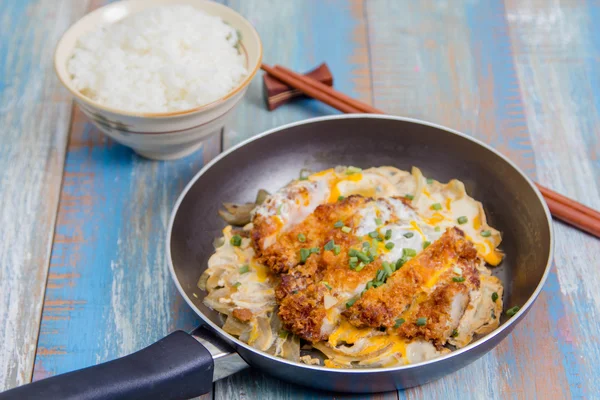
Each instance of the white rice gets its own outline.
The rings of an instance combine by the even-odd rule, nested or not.
[[[247,74],[244,56],[237,50],[238,34],[235,29],[223,22],[221,18],[208,15],[190,6],[179,5],[158,7],[141,12],[85,35],[80,38],[68,63],[68,70],[77,89],[86,96],[102,104],[121,110],[137,112],[166,112],[189,109],[215,101],[234,89]]]

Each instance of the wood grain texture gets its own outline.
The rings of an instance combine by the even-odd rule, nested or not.
[[[32,373],[47,272],[64,161],[66,143],[72,106],[70,100],[60,88],[52,67],[53,48],[60,35],[83,11],[77,1],[67,0],[52,2],[10,0],[0,2],[0,124],[2,131],[0,138],[0,391],[28,382]]]
[[[600,103],[600,81],[597,74],[597,62],[600,49],[600,41],[597,36],[597,25],[600,20],[600,3],[507,1],[506,6],[515,63],[521,85],[528,126],[536,153],[537,177],[539,182],[561,193],[578,200],[596,209],[600,208],[600,139],[598,134]],[[558,361],[564,370],[563,385],[554,384],[549,390],[553,390],[564,398],[594,398],[600,393],[600,383],[598,379],[598,361],[600,357],[597,316],[600,312],[600,280],[597,269],[600,252],[600,241],[561,223],[555,223],[555,267],[547,285],[549,317],[553,328],[549,333],[558,345]],[[529,385],[522,389],[527,396],[535,393]]]

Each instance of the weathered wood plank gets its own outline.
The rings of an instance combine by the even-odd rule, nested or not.
[[[550,2],[539,3],[515,1],[506,1],[506,11],[514,51],[516,68],[523,93],[524,109],[536,154],[537,174],[539,182],[595,208],[600,208],[600,139],[598,134],[600,103],[600,81],[597,75],[597,61],[600,49],[596,26],[600,21],[600,3]],[[600,254],[600,241],[560,223],[555,223],[555,268],[547,286],[549,314],[553,328],[550,333],[559,350],[559,361],[565,371],[567,382],[564,388],[553,387],[562,397],[585,398],[597,396],[600,391],[598,376],[600,349],[598,341],[598,324],[600,280],[596,271]],[[530,396],[534,391],[528,386],[523,392]]]
[[[411,2],[377,1],[368,3],[369,32],[373,69],[373,89],[376,106],[394,114],[415,117],[449,126],[480,138],[506,154],[531,176],[535,176],[535,158],[524,115],[519,83],[512,59],[511,46],[503,5],[499,2],[471,1],[451,2]],[[495,350],[473,364],[445,378],[427,385],[400,393],[401,398],[476,398],[521,397],[523,393],[534,393],[547,398],[563,391],[566,385],[565,372],[560,360],[560,350],[557,344],[546,339],[554,332],[548,309],[549,296],[555,294],[551,290],[542,295],[524,322]],[[545,373],[539,373],[539,366],[543,363]]]
[[[60,188],[71,109],[71,101],[60,88],[52,67],[54,46],[62,32],[84,12],[78,1],[66,0],[54,2],[9,0],[0,2],[0,125],[2,129],[0,142],[0,391],[28,382],[32,373],[50,252]]]

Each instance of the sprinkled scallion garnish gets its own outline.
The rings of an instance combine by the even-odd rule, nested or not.
[[[375,218],[375,223],[377,226],[382,225],[383,222],[382,221],[380,218]]]
[[[382,266],[387,275],[390,276],[393,272],[393,270],[391,266],[388,262],[384,262],[383,261]]]
[[[514,316],[520,309],[520,306],[514,306],[506,311],[506,315],[510,317]]]
[[[358,263],[358,258],[354,256],[353,256],[349,258],[349,265],[351,269],[355,269],[357,267]]]
[[[490,237],[491,235],[491,231],[489,230],[483,230],[485,231],[481,231],[480,235],[483,237]]]
[[[459,224],[464,224],[468,222],[468,218],[465,216],[461,216],[457,218],[458,225]]]
[[[499,297],[497,292],[493,292],[491,296],[492,301],[495,302],[496,302]]]
[[[353,174],[361,172],[362,170],[361,168],[352,166],[349,166],[346,170],[345,174],[348,175],[353,175]]]
[[[308,178],[310,175],[311,174],[309,170],[305,169],[302,169],[300,172],[299,180],[308,180]]]
[[[230,244],[237,247],[241,246],[242,240],[241,236],[237,235],[233,235],[230,240]]]
[[[413,232],[408,232],[402,235],[406,238],[411,238],[415,235],[414,234]]]
[[[460,277],[454,277],[452,278],[453,282],[458,282],[458,283],[466,281],[464,280],[466,279],[462,276],[458,276]]]
[[[333,289],[332,288],[329,284],[328,282],[324,281],[320,282],[329,290]]]
[[[334,256],[335,255],[339,255],[341,251],[341,246],[336,244],[333,249]]]
[[[344,200],[345,198],[345,196],[341,195],[339,195],[337,200],[340,201]]]
[[[301,233],[300,232],[297,236],[298,241],[302,243],[306,242],[306,238],[305,234]]]
[[[391,229],[387,229],[385,233],[385,240],[390,240],[392,236],[392,231]]]
[[[458,336],[458,331],[455,329],[454,329],[451,334],[451,337],[454,338]]]
[[[341,228],[341,231],[345,233],[349,233],[351,232],[351,228],[347,226],[345,226]]]
[[[305,263],[308,258],[311,254],[311,253],[310,249],[303,248],[301,249],[300,250],[300,262],[301,264]]]
[[[369,281],[368,283],[367,281],[366,288],[367,290],[372,288],[373,286],[373,281]]]
[[[340,220],[336,222],[335,222],[333,226],[338,229],[343,227],[344,225],[344,223]]]
[[[368,233],[368,236],[374,239],[379,237],[379,233],[377,231],[373,231]]]
[[[427,178],[426,180],[427,184],[431,184],[435,181],[431,178]]]
[[[320,253],[320,249],[317,247],[314,247],[310,248],[310,252],[311,254],[315,253],[313,254],[318,254]]]
[[[399,259],[398,259],[395,265],[395,270],[397,270],[401,268],[406,262],[407,261],[406,258],[402,257]]]
[[[417,319],[416,324],[418,326],[425,326],[427,323],[427,319],[426,317],[422,317]]]
[[[406,194],[404,197],[409,200],[413,200],[414,198],[414,196],[410,194]]]
[[[360,251],[356,251],[356,257],[361,261],[365,263],[367,263],[371,262],[371,261],[370,257],[366,254]]]
[[[364,262],[360,262],[355,269],[356,272],[359,272],[365,267],[365,263]]]
[[[277,208],[276,213],[277,215],[281,215],[282,211],[283,204],[280,204]]]
[[[346,303],[346,308],[348,308],[352,307],[352,305],[356,302],[358,298],[356,297],[350,300]]]
[[[435,232],[439,232],[441,231],[441,227],[440,226],[436,226],[434,229]]]
[[[249,272],[249,265],[245,264],[246,265],[242,265],[238,270],[240,274],[244,274],[248,272]]]
[[[430,206],[430,209],[438,211],[442,209],[442,205],[439,203],[435,203]]]
[[[422,245],[422,248],[425,249],[430,245],[431,245],[431,242],[429,241],[424,241]]]
[[[233,286],[233,287],[238,288],[240,285],[241,287],[241,282],[236,282]]]
[[[416,255],[416,250],[415,250],[411,248],[403,248],[403,256],[408,257],[415,257]]]
[[[388,242],[385,244],[385,248],[389,250],[392,250],[394,248],[395,244],[392,242]]]
[[[394,328],[397,328],[401,326],[405,321],[406,320],[402,318],[398,318],[395,323]]]
[[[324,250],[328,251],[332,251],[334,249],[335,245],[335,244],[334,240],[331,240],[324,245]]]

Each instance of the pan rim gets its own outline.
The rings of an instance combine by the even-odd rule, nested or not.
[[[198,316],[220,336],[261,357],[268,358],[273,361],[295,367],[323,372],[334,373],[368,374],[378,372],[392,372],[410,370],[451,359],[482,345],[508,329],[509,330],[523,318],[538,297],[546,282],[553,262],[554,246],[554,235],[551,215],[543,196],[529,177],[513,162],[495,149],[480,140],[453,129],[437,124],[413,118],[388,115],[356,113],[358,114],[344,114],[318,117],[297,121],[273,128],[256,135],[237,144],[218,155],[201,169],[184,188],[174,205],[170,216],[166,240],[167,260],[171,277],[180,293],[186,302]],[[490,151],[499,157],[523,177],[535,194],[545,213],[549,234],[549,248],[547,261],[543,275],[533,293],[523,305],[518,312],[502,325],[478,340],[464,347],[437,358],[413,364],[391,367],[351,369],[347,368],[328,368],[324,366],[308,365],[274,356],[256,349],[224,331],[203,314],[195,305],[189,296],[185,292],[178,279],[173,264],[170,246],[174,221],[180,206],[189,191],[203,174],[223,158],[250,143],[261,138],[301,125],[306,125],[323,121],[343,119],[366,119],[385,119],[412,123],[427,126],[448,132],[470,141]]]

